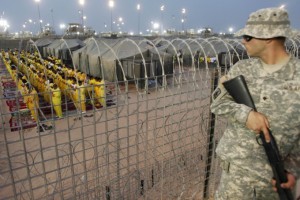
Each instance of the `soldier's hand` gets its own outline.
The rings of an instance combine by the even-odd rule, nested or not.
[[[287,173],[287,177],[288,181],[285,183],[281,183],[281,185],[280,186],[285,189],[293,189],[295,187],[296,183],[296,179],[294,175],[290,173]],[[276,184],[276,180],[274,179],[271,180],[272,185],[272,189],[277,192]]]
[[[225,75],[221,77],[219,81],[219,83],[222,83],[228,80],[228,77]]]
[[[246,125],[249,129],[254,131],[255,133],[260,134],[260,132],[264,132],[263,133],[267,142],[270,142],[270,137],[268,129],[269,127],[269,122],[266,116],[261,113],[255,111],[251,111],[248,116],[246,123]]]

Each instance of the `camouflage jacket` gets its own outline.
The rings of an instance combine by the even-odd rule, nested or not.
[[[260,59],[254,58],[239,61],[231,68],[227,75],[229,79],[233,78],[239,75],[244,75],[249,89],[257,109],[257,111],[266,115],[270,123],[270,128],[277,142],[281,154],[285,160],[285,168],[299,178],[300,166],[300,61],[292,56],[287,64],[279,70],[269,74],[263,70],[263,66]],[[234,102],[228,93],[221,97],[214,100],[211,105],[211,111],[217,115],[225,117],[229,120],[226,130],[217,147],[216,152],[221,159],[234,163],[246,169],[258,172],[265,168],[265,174],[258,174],[259,176],[272,177],[272,172],[265,154],[263,147],[257,143],[255,133],[246,127],[246,121],[251,108]]]

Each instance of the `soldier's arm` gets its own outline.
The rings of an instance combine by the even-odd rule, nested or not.
[[[300,178],[300,158],[299,154],[300,150],[300,139],[299,137],[297,143],[294,144],[293,148],[286,158],[285,159],[285,169],[292,174],[298,178]],[[300,129],[299,127],[299,131],[300,133]]]
[[[238,121],[241,123],[246,124],[247,119],[249,114],[251,110],[253,109],[245,105],[236,103],[228,93],[221,83],[225,81],[225,80],[233,78],[241,74],[241,73],[238,66],[234,65],[226,76],[220,78],[218,86],[214,92],[213,93],[212,97],[211,112],[212,112],[217,115],[223,116],[227,118],[232,121]]]

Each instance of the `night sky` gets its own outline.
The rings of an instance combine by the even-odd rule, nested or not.
[[[284,4],[290,15],[291,24],[293,28],[300,29],[300,0],[289,0],[285,1],[277,0],[114,0],[114,7],[111,9],[108,5],[108,0],[84,0],[84,6],[80,5],[79,0],[42,0],[38,3],[33,0],[1,0],[1,4],[0,9],[2,18],[6,19],[10,25],[9,32],[13,33],[19,31],[24,30],[35,32],[39,31],[39,27],[38,18],[39,20],[38,10],[40,10],[40,14],[43,24],[49,23],[51,26],[54,22],[54,27],[57,33],[61,32],[60,25],[72,22],[81,23],[81,15],[78,10],[83,10],[83,16],[85,16],[84,25],[91,27],[97,32],[111,31],[111,14],[113,21],[116,21],[112,28],[115,32],[116,30],[137,33],[138,27],[141,32],[146,33],[146,30],[152,29],[152,22],[163,23],[163,29],[169,29],[174,28],[178,30],[195,28],[195,30],[206,27],[211,27],[214,32],[228,32],[231,26],[234,32],[243,27],[250,13],[260,8],[273,7],[278,7]],[[117,27],[118,19],[121,17],[124,24]],[[28,23],[29,18],[37,24]],[[137,10],[137,4],[140,4],[140,11]],[[182,9],[186,10],[186,14],[182,14]],[[164,11],[160,10],[164,4]],[[27,22],[25,28],[21,26]],[[182,24],[182,18],[186,18]]]

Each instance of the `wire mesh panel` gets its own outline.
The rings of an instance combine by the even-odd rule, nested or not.
[[[24,98],[8,72],[2,60],[1,62],[1,122],[0,199],[150,199],[204,199],[212,196],[220,176],[214,152],[215,145],[224,124],[219,122],[213,128],[218,131],[216,135],[211,136],[211,115],[209,110],[212,78],[212,68],[198,69],[184,68],[171,74],[152,77],[150,82],[145,78],[140,78],[129,82],[109,82],[104,86],[108,89],[106,97],[106,107],[97,106],[93,103],[93,99],[86,99],[86,112],[78,112],[78,104],[72,104],[62,96],[62,103],[63,117],[55,117],[54,106],[43,102],[43,93],[37,94],[40,98],[39,107],[36,111],[41,118],[37,121],[32,118],[32,114],[24,102]],[[148,86],[141,89],[140,85]]]

